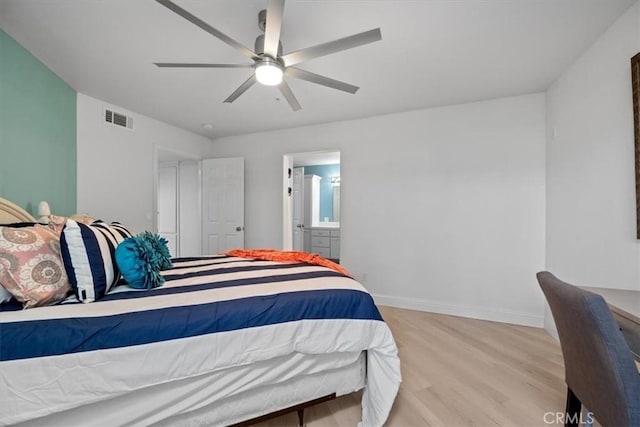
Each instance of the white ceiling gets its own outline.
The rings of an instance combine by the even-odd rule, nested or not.
[[[301,68],[362,87],[355,96],[293,78],[288,82],[304,109],[294,113],[275,88],[256,85],[230,105],[221,102],[252,74],[250,69],[158,69],[152,62],[199,62],[238,63],[250,61],[239,52],[152,0],[0,0],[0,27],[78,91],[116,105],[210,137],[214,137],[313,124],[543,91],[636,0],[287,0],[281,38],[285,53],[379,27],[384,40],[300,64]],[[266,6],[266,0],[175,0],[179,5],[251,49],[258,34],[257,13]],[[213,129],[202,128],[203,123],[213,123]]]

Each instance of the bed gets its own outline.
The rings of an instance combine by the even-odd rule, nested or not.
[[[394,400],[402,377],[394,338],[366,290],[356,281],[328,267],[296,262],[277,262],[223,255],[205,257],[173,259],[173,267],[161,272],[165,283],[156,289],[133,289],[121,281],[99,301],[83,304],[72,296],[57,305],[16,310],[15,305],[3,304],[0,316],[0,425],[168,425],[234,425],[288,408],[302,409],[307,404],[362,390],[362,426],[383,426]],[[35,221],[28,213],[7,200],[0,199],[0,224]]]

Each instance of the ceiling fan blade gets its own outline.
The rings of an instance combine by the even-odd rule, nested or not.
[[[301,110],[301,106],[297,100],[288,84],[283,80],[278,86],[279,89],[283,96],[285,97],[293,111],[297,111]]]
[[[219,64],[197,63],[154,63],[157,67],[164,68],[253,68],[255,64]]]
[[[320,75],[294,67],[289,67],[285,69],[285,75],[292,77],[318,84],[353,94],[355,94],[359,89],[359,87]]]
[[[281,57],[286,67],[294,65],[312,59],[363,45],[378,41],[382,39],[380,28],[371,30],[329,42],[292,52]]]
[[[256,59],[258,58],[257,54],[245,46],[216,29],[169,0],[155,0],[159,3],[209,33],[231,46],[239,50],[244,55],[252,59]]]
[[[228,98],[223,101],[226,103],[230,103],[234,102],[237,98],[245,92],[252,86],[256,83],[255,73],[237,88]]]
[[[269,0],[267,7],[265,32],[264,47],[264,54],[265,54],[273,58],[277,58],[278,52],[284,8],[285,0]]]

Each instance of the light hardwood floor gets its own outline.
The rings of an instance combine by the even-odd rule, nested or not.
[[[545,426],[545,414],[563,411],[566,391],[562,354],[558,342],[541,329],[386,307],[379,307],[393,333],[400,353],[403,381],[386,426],[394,427],[437,426]],[[360,419],[360,393],[355,393],[305,410],[305,424],[310,427],[355,426]],[[261,427],[297,426],[297,417],[295,413],[257,424]],[[553,415],[547,415],[547,421],[552,419]]]

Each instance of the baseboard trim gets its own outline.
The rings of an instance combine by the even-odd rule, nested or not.
[[[509,310],[474,306],[468,305],[445,303],[421,299],[374,294],[372,296],[377,305],[381,305],[427,312],[457,316],[490,321],[543,328],[545,323],[543,315],[537,315]]]

